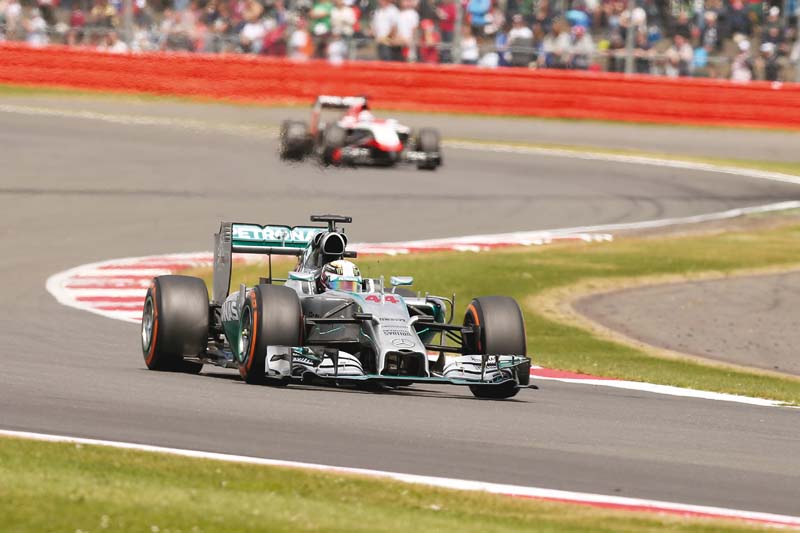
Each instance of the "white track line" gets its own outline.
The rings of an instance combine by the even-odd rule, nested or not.
[[[32,116],[43,116],[97,121],[127,126],[166,127],[172,127],[204,133],[213,132],[219,132],[233,135],[254,137],[254,136],[271,138],[277,136],[278,128],[252,126],[237,124],[229,124],[215,123],[193,119],[137,115],[115,114],[83,110],[59,109],[50,107],[6,104],[0,104],[0,112]]]
[[[299,468],[338,474],[355,475],[447,489],[484,492],[501,495],[594,506],[618,510],[668,514],[692,518],[730,519],[765,525],[788,527],[800,527],[800,517],[715,507],[576,492],[439,477],[408,474],[394,472],[308,463],[156,446],[142,444],[18,431],[0,430],[0,436],[29,439],[40,441],[92,445],[194,458],[277,467]]]
[[[765,171],[734,166],[719,165],[707,163],[677,160],[664,157],[626,155],[601,152],[595,152],[590,149],[584,151],[530,146],[523,146],[505,143],[461,141],[452,140],[442,143],[447,147],[477,151],[486,151],[498,153],[506,153],[560,157],[576,159],[645,165],[687,170],[705,171],[715,173],[782,182],[800,185],[800,176],[779,172]]]
[[[737,208],[707,214],[625,223],[609,224],[495,234],[477,235],[429,240],[376,244],[361,244],[354,247],[363,247],[368,250],[385,248],[410,249],[423,250],[427,248],[440,248],[464,246],[480,249],[506,245],[521,245],[544,244],[565,239],[582,240],[587,242],[612,240],[611,231],[624,231],[659,228],[731,219],[747,215],[781,211],[800,208],[800,201],[785,201],[765,205]]]
[[[723,393],[640,382],[610,379],[574,378],[560,378],[537,376],[531,376],[536,379],[557,381],[576,384],[600,386],[639,391],[662,395],[730,402],[758,406],[791,408],[800,409],[800,407],[792,406],[780,401]]]

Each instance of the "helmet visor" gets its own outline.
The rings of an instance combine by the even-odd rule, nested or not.
[[[330,289],[348,292],[360,292],[361,282],[360,277],[331,275],[327,281],[327,285]]]

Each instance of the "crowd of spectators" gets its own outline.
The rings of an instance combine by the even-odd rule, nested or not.
[[[20,40],[36,46],[57,42],[120,53],[145,50],[174,50],[212,53],[229,52],[284,56],[295,59],[324,58],[334,62],[357,59],[435,63],[460,63],[487,66],[626,71],[628,38],[632,39],[632,71],[672,76],[727,77],[741,82],[753,79],[792,80],[800,73],[800,42],[797,38],[795,0],[705,0],[704,5],[683,0],[637,0],[631,10],[626,0],[130,0],[126,10],[126,0],[0,0],[0,40]]]

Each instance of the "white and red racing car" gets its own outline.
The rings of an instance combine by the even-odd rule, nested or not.
[[[414,131],[393,119],[378,119],[370,112],[367,98],[360,96],[319,96],[314,103],[310,122],[287,120],[282,124],[280,134],[280,156],[282,160],[299,161],[312,156],[325,165],[350,166],[366,165],[377,166],[393,166],[400,163],[416,164],[417,168],[423,170],[434,170],[442,164],[439,133],[436,129],[424,128]],[[345,110],[344,114],[332,122],[323,122],[323,111],[327,109]]]

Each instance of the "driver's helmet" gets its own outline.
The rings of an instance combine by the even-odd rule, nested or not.
[[[322,285],[329,289],[350,292],[357,292],[361,289],[362,279],[358,267],[352,262],[345,260],[337,260],[324,265],[322,271],[320,278]]]
[[[361,122],[369,122],[373,121],[375,117],[374,116],[369,110],[365,109],[362,109],[358,114],[358,120]]]

